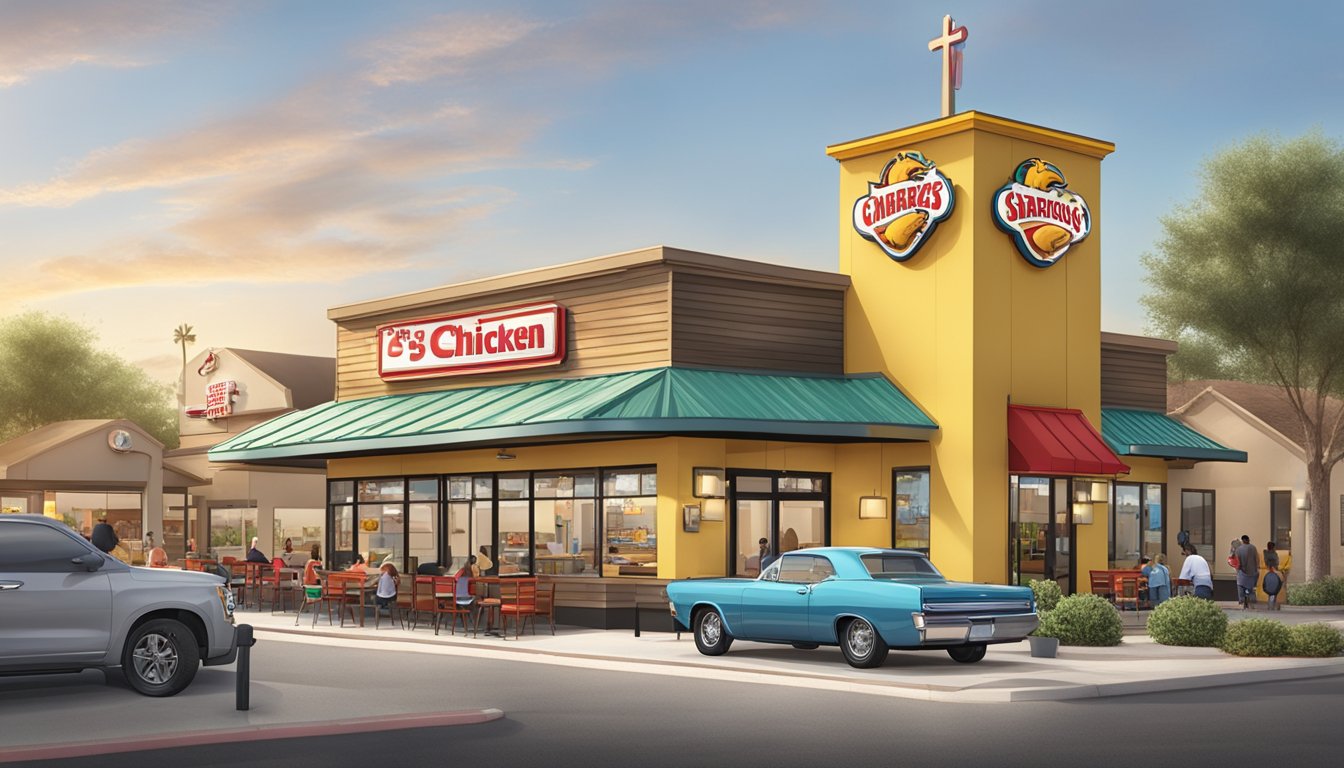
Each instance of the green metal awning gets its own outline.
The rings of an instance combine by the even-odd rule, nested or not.
[[[1247,462],[1247,452],[1227,448],[1164,414],[1150,411],[1116,408],[1102,408],[1102,436],[1116,454],[1202,461]]]
[[[215,446],[208,452],[211,462],[270,462],[554,441],[563,438],[587,439],[657,435],[728,435],[820,440],[927,440],[938,427],[894,385],[880,374],[837,376],[779,375],[670,367],[573,379],[559,379],[332,402],[277,417]]]

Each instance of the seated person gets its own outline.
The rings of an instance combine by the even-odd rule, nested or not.
[[[378,609],[389,608],[396,600],[400,577],[395,565],[391,562],[384,562],[381,566],[375,597]]]
[[[246,561],[250,562],[266,564],[271,564],[271,559],[258,549],[259,537],[252,537],[251,544],[246,557]]]
[[[440,568],[438,563],[431,561],[432,562],[419,563],[415,570],[418,575],[440,575]]]
[[[494,563],[487,551],[486,545],[481,545],[476,556],[479,572],[483,573],[488,572],[494,568]]]
[[[291,538],[287,537],[284,542],[283,549],[283,554],[286,556],[293,554],[294,552],[292,540]]]
[[[456,582],[455,587],[455,601],[458,606],[469,606],[474,603],[475,597],[471,590],[471,579],[478,575],[475,555],[469,557],[468,562],[459,569],[454,576]]]
[[[319,545],[314,544],[311,549],[309,561],[305,565],[304,570],[303,583],[310,586],[319,584],[320,580],[316,570],[322,567]]]
[[[146,566],[153,568],[165,568],[170,564],[165,550],[160,546],[155,546],[148,552]]]
[[[617,546],[613,545],[608,547],[608,553],[605,562],[612,564],[634,564],[634,562],[621,554]]]
[[[355,553],[354,560],[346,570],[349,571],[363,573],[367,573],[367,567],[364,556],[359,553]]]

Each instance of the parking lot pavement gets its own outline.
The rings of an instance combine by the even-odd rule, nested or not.
[[[238,620],[253,623],[262,642],[285,641],[395,648],[417,652],[509,658],[522,662],[641,670],[653,674],[692,676],[801,687],[838,688],[869,694],[944,701],[980,702],[1076,699],[1344,674],[1344,657],[1326,659],[1234,657],[1212,648],[1188,648],[1157,645],[1141,630],[1147,615],[1123,617],[1132,627],[1119,646],[1107,648],[1061,647],[1056,658],[1032,658],[1026,642],[990,646],[984,661],[969,665],[954,663],[943,651],[892,652],[884,666],[864,671],[847,666],[836,647],[802,651],[789,646],[738,641],[725,656],[707,657],[698,653],[690,634],[645,633],[636,639],[630,631],[560,627],[552,637],[544,626],[538,634],[524,633],[521,638],[435,634],[427,626],[411,631],[395,627],[330,627],[320,620],[314,629],[306,619],[296,628],[293,616],[246,612]],[[1281,619],[1288,623],[1323,621],[1344,629],[1344,610],[1240,611],[1234,602],[1225,607],[1233,621],[1248,617]]]

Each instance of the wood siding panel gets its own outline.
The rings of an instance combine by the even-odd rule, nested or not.
[[[1106,407],[1137,408],[1165,412],[1167,376],[1166,355],[1160,352],[1146,351],[1135,349],[1119,349],[1103,345],[1101,352],[1101,406]]]
[[[614,273],[602,273],[560,283],[491,296],[488,305],[477,300],[453,302],[340,323],[337,329],[337,400],[345,400],[385,395],[504,384],[544,379],[567,378],[643,369],[669,365],[670,307],[670,273],[664,265],[653,265]],[[567,309],[567,357],[562,365],[520,371],[390,382],[381,381],[377,373],[376,326],[389,322],[482,310],[498,307],[554,301]]]
[[[674,364],[741,369],[783,370],[816,373],[843,374],[843,291],[744,280],[676,270],[672,277],[672,359]]]

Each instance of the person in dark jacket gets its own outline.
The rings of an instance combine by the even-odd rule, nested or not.
[[[1236,569],[1236,579],[1238,588],[1239,602],[1243,609],[1250,609],[1257,601],[1256,590],[1259,579],[1259,554],[1257,548],[1251,544],[1248,534],[1240,537],[1240,543],[1235,552],[1238,562]]]
[[[251,544],[245,560],[252,562],[266,564],[271,564],[271,560],[263,553],[258,549],[259,537],[252,537]]]
[[[105,553],[111,553],[114,548],[119,544],[119,538],[116,534],[114,529],[103,516],[94,527],[91,534],[91,541],[96,548]]]

